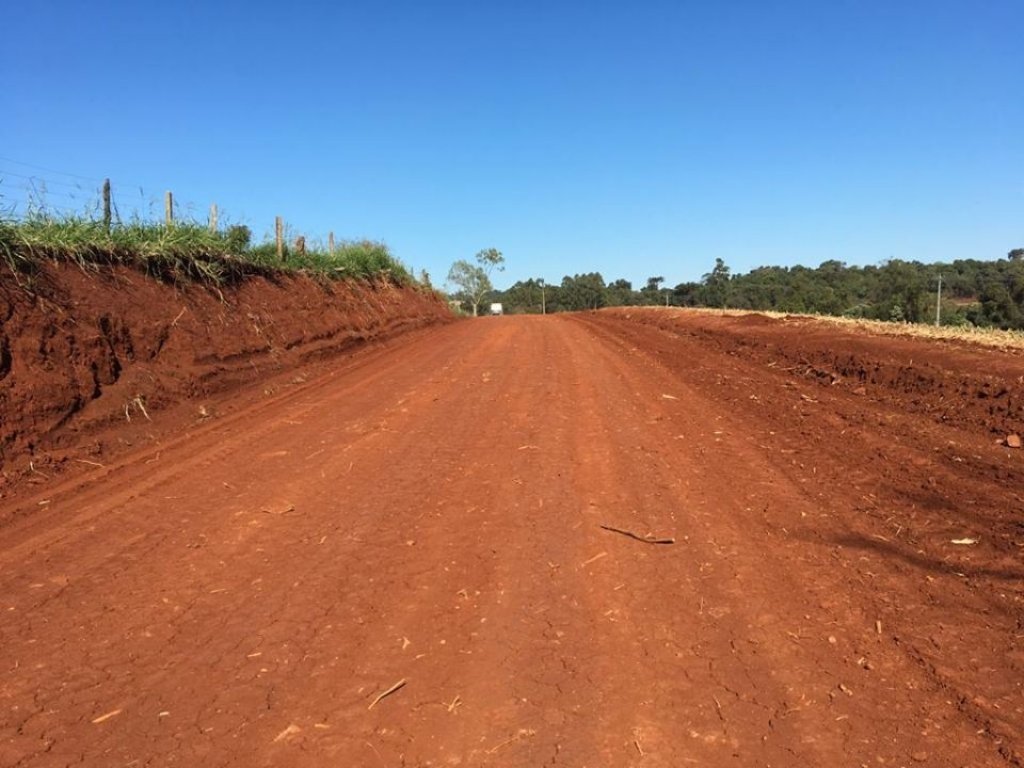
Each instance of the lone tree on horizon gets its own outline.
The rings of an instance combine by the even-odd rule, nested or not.
[[[465,260],[458,260],[452,266],[447,277],[447,282],[454,285],[459,289],[465,300],[471,304],[474,317],[478,316],[479,305],[487,294],[493,290],[493,286],[490,280],[490,275],[494,270],[503,271],[505,260],[501,252],[495,248],[488,248],[478,252],[475,257],[476,265]]]

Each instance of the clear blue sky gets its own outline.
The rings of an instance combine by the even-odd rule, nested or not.
[[[718,256],[739,272],[764,264],[817,264],[831,257],[862,265],[888,259],[997,258],[1024,244],[1024,8],[1023,0],[733,0],[689,2],[479,2],[79,2],[6,3],[0,59],[7,96],[0,128],[0,186],[8,205],[23,201],[27,174],[49,179],[50,204],[76,206],[92,182],[27,167],[21,162],[87,177],[111,177],[121,213],[155,204],[169,188],[200,217],[212,201],[262,239],[279,213],[300,233],[384,239],[405,262],[442,279],[452,261],[493,245],[506,253],[509,270],[495,282],[599,270],[607,280],[664,275],[670,285],[706,273]]]

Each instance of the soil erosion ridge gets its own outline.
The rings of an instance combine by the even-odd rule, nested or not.
[[[1021,766],[1024,747],[1021,451],[995,441],[1017,425],[1022,359],[1013,353],[870,336],[794,321],[623,311],[566,316],[486,318],[428,328],[323,364],[300,383],[268,393],[264,386],[237,388],[234,408],[59,481],[43,481],[2,501],[12,522],[0,530],[0,765],[363,766]]]
[[[234,284],[220,286],[191,282],[173,285],[149,278],[130,266],[107,266],[83,269],[67,262],[42,262],[30,279],[0,269],[0,467],[24,471],[31,459],[33,469],[48,473],[48,466],[73,456],[98,463],[117,445],[118,427],[133,420],[148,422],[153,414],[185,401],[205,398],[314,360],[332,356],[369,341],[380,341],[404,331],[452,319],[449,311],[433,292],[400,287],[388,281],[318,279],[301,274],[252,275]],[[183,418],[163,417],[162,426],[196,417],[200,402]]]

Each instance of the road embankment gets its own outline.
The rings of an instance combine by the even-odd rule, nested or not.
[[[147,423],[157,412],[182,402],[223,394],[239,386],[417,328],[450,320],[451,314],[432,292],[387,281],[317,279],[300,273],[248,277],[233,285],[160,282],[127,265],[83,269],[75,264],[44,262],[30,278],[4,269],[0,277],[0,466],[15,473],[31,463],[36,468],[62,449],[88,445],[94,459],[105,453],[104,432],[133,420]]]

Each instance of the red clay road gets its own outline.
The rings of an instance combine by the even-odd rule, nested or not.
[[[581,316],[490,318],[420,332],[319,369],[314,378],[276,394],[242,393],[233,412],[3,505],[17,514],[0,534],[0,766],[1020,766],[1024,749],[1021,457],[968,418],[938,419],[922,397],[807,378],[764,345],[756,355],[733,320],[675,329],[599,312]],[[947,357],[974,368],[974,353],[837,333],[835,342],[891,355]],[[978,352],[1013,374],[1021,358]],[[667,538],[674,544],[651,544],[602,527]],[[775,349],[799,356],[800,330]]]

